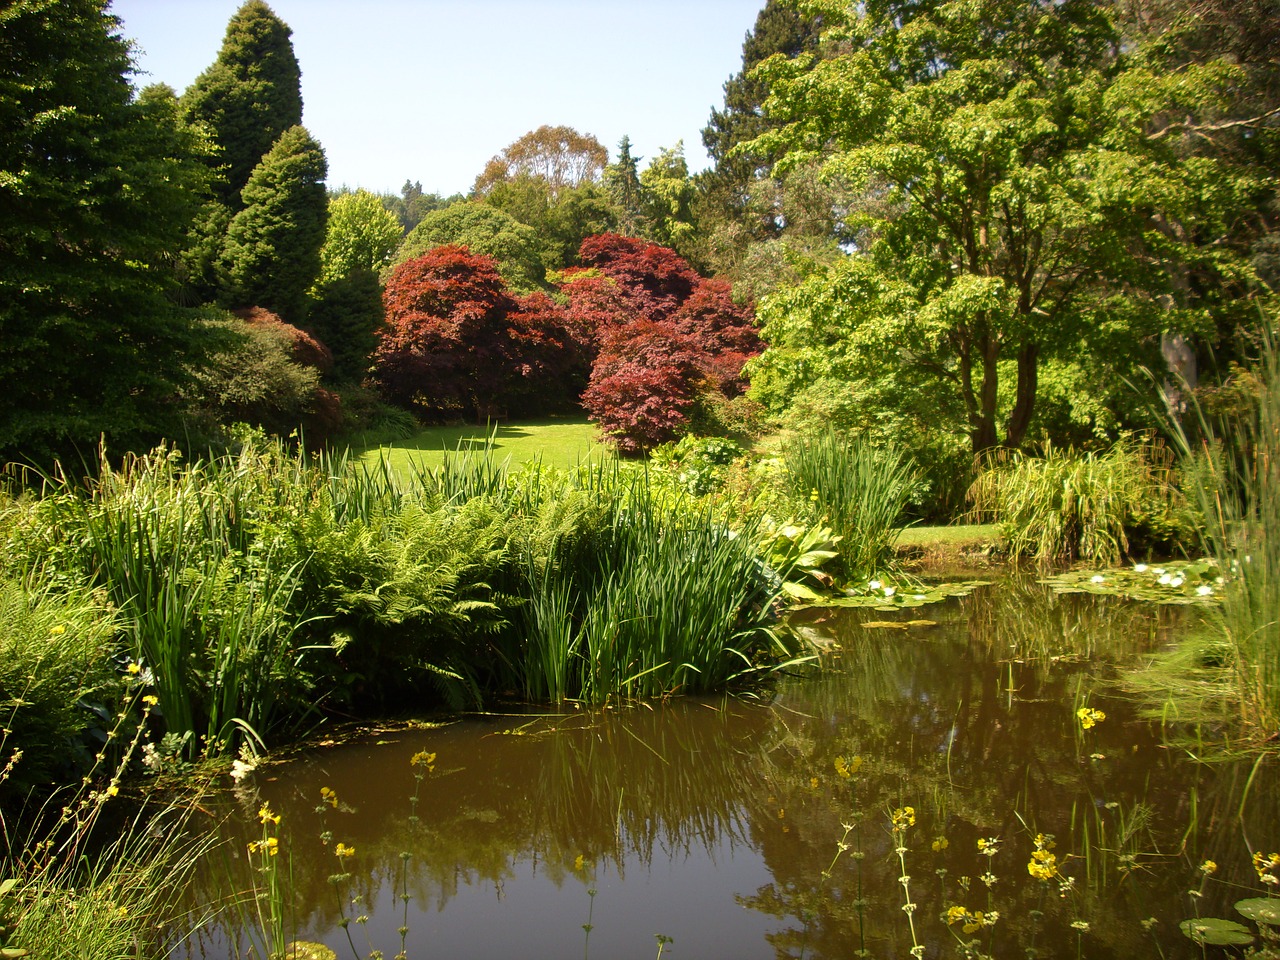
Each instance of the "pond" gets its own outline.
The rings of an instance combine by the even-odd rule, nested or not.
[[[822,667],[782,680],[763,703],[738,698],[684,699],[626,709],[485,716],[322,746],[297,759],[261,768],[240,786],[226,830],[233,859],[207,871],[201,897],[226,889],[228,868],[246,890],[257,878],[244,844],[262,834],[255,815],[264,802],[280,817],[278,866],[289,871],[291,937],[328,944],[342,956],[485,958],[819,958],[928,956],[966,956],[963,943],[995,957],[1202,957],[1178,927],[1196,916],[1247,921],[1231,907],[1239,899],[1267,895],[1249,857],[1280,848],[1280,813],[1274,764],[1197,762],[1160,719],[1146,719],[1118,679],[1198,623],[1197,611],[1083,595],[1060,596],[1035,583],[1004,582],[940,604],[891,614],[849,609],[800,611],[791,624],[825,650]],[[247,949],[219,928],[201,928],[189,944],[191,956],[225,957]]]

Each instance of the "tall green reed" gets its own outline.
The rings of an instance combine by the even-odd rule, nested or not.
[[[1273,331],[1263,332],[1261,356],[1254,369],[1243,374],[1245,403],[1231,415],[1213,420],[1200,411],[1200,441],[1194,442],[1182,428],[1174,431],[1194,479],[1191,486],[1206,520],[1205,543],[1227,577],[1221,608],[1223,630],[1229,642],[1236,689],[1242,720],[1264,737],[1280,730],[1280,477],[1280,363]]]
[[[1183,501],[1175,483],[1172,453],[1161,443],[1123,438],[1103,453],[1046,446],[1042,456],[1032,456],[1004,448],[989,454],[969,491],[972,519],[998,522],[1011,556],[1043,563],[1082,560],[1104,565],[1115,564],[1131,552],[1131,538],[1141,534],[1150,539],[1176,539],[1179,525],[1177,513]]]
[[[872,447],[867,441],[829,429],[814,436],[801,438],[788,445],[784,453],[791,491],[798,500],[808,504],[813,519],[829,525],[840,538],[837,546],[849,578],[865,578],[880,571],[890,562],[897,537],[897,525],[917,483],[914,461],[899,450]]]

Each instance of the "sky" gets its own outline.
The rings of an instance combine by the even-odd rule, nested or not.
[[[327,151],[330,186],[398,193],[406,180],[420,181],[425,192],[466,193],[489,159],[523,134],[545,124],[569,126],[595,136],[615,156],[618,142],[626,134],[643,167],[657,152],[682,140],[691,173],[710,165],[700,139],[713,107],[723,106],[723,83],[741,68],[742,42],[766,0],[272,0],[267,1],[289,27],[301,69],[305,125]],[[228,22],[243,0],[112,0],[111,11],[123,21],[121,32],[135,43],[136,85],[165,82],[180,94],[216,58]]]

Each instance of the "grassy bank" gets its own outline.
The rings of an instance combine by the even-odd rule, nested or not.
[[[515,424],[437,426],[425,428],[403,440],[361,451],[362,460],[371,464],[383,458],[400,474],[407,475],[415,469],[440,468],[446,455],[464,449],[481,449],[491,441],[493,456],[498,463],[509,462],[512,467],[534,462],[560,469],[570,469],[587,462],[602,462],[614,459],[613,449],[599,442],[597,427],[584,419],[566,419],[562,418]]]

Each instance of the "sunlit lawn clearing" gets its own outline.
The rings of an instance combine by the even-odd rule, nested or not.
[[[936,526],[911,526],[902,530],[897,541],[898,546],[915,547],[945,546],[951,548],[977,547],[999,540],[999,526],[995,524],[972,524],[970,525]]]
[[[511,468],[540,459],[543,464],[561,468],[570,468],[589,460],[594,462],[613,457],[612,449],[600,443],[595,425],[583,419],[553,419],[521,423],[507,423],[493,426],[477,425],[457,425],[429,427],[406,439],[364,451],[363,458],[370,460],[384,452],[395,470],[402,473],[412,464],[435,468],[442,463],[446,452],[454,453],[460,449],[482,450],[486,439],[492,434],[494,456],[497,463],[509,461]]]

